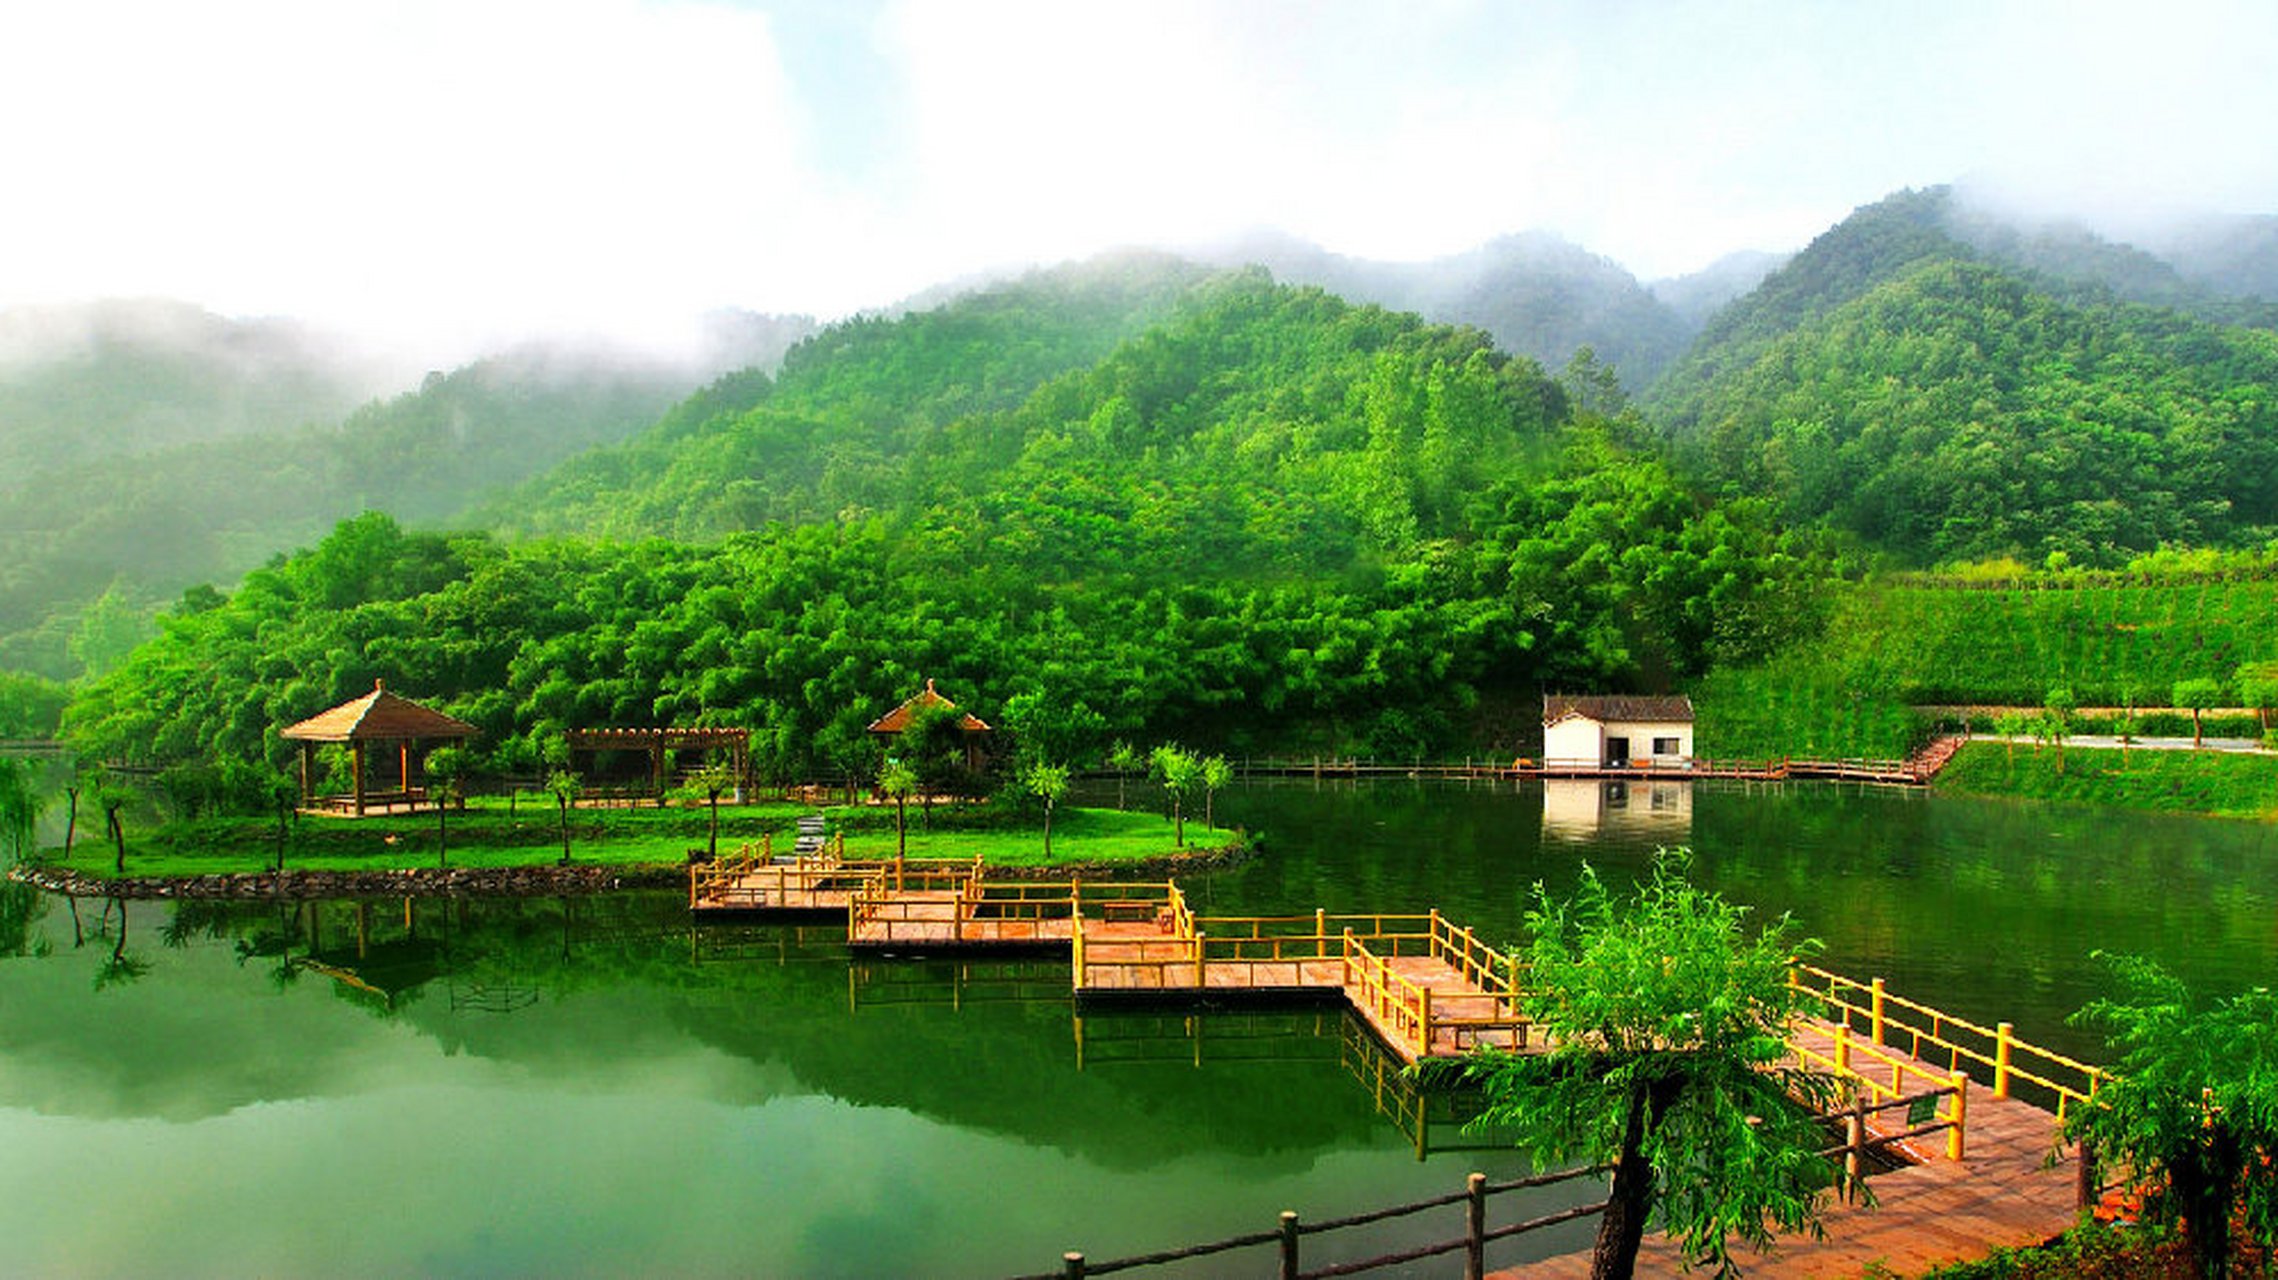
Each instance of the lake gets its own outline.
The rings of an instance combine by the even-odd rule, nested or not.
[[[127,906],[74,902],[10,888],[0,899],[0,1215],[15,1275],[555,1274],[986,1275],[1050,1270],[1071,1246],[1100,1258],[1266,1228],[1283,1207],[1317,1218],[1458,1189],[1469,1170],[1514,1177],[1524,1163],[1384,1084],[1382,1054],[1337,1010],[1072,1016],[1065,961],[850,961],[829,926],[690,926],[680,894],[646,893],[577,900]],[[1626,787],[1298,782],[1241,786],[1217,798],[1224,816],[1267,834],[1262,857],[1185,884],[1204,913],[1439,909],[1497,939],[1516,935],[1534,882],[1569,888],[1585,859],[1615,880],[1636,876],[1660,844],[1690,844],[1697,878],[1764,913],[1792,912],[1833,967],[2060,1048],[2095,1051],[2063,1018],[2096,988],[2095,947],[2151,953],[2208,991],[2267,981],[2278,953],[2278,834],[2268,827],[1830,787]],[[1355,1256],[1457,1231],[1453,1209],[1435,1224],[1384,1227],[1344,1245]],[[1585,1243],[1585,1225],[1492,1256],[1498,1264]]]

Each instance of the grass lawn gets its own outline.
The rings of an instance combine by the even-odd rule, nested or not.
[[[2081,802],[2137,809],[2262,819],[2278,818],[2278,757],[2219,752],[2131,750],[2123,761],[2120,750],[2066,747],[2063,773],[2058,773],[2055,749],[2044,746],[2036,753],[2030,745],[1973,742],[1966,745],[1936,778],[1936,789],[1963,794],[2006,795]]]
[[[287,833],[283,860],[288,870],[370,871],[437,866],[437,819],[432,814],[351,819],[302,816]],[[221,818],[127,830],[126,875],[142,877],[186,877],[266,871],[276,863],[276,824],[273,819]],[[570,853],[575,862],[621,866],[679,865],[707,844],[708,812],[702,806],[659,809],[577,809],[571,813]],[[473,868],[543,865],[559,861],[563,846],[558,810],[524,800],[511,813],[504,798],[482,797],[448,818],[448,865]],[[968,860],[978,855],[993,866],[1045,866],[1041,821],[992,815],[987,809],[937,810],[929,831],[914,808],[908,815],[908,857]],[[1052,864],[1134,861],[1174,854],[1172,826],[1156,814],[1070,808],[1054,815]],[[772,834],[778,851],[790,852],[797,817],[815,811],[807,805],[768,802],[720,808],[719,848],[724,855]],[[835,832],[843,829],[847,857],[893,857],[895,846],[892,810],[859,806],[822,810]],[[115,874],[113,844],[83,827],[67,862],[51,849],[45,860],[97,878]],[[1187,823],[1188,848],[1218,848],[1234,842],[1234,834]]]

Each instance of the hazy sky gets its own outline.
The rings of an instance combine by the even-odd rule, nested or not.
[[[120,295],[180,296],[231,314],[287,313],[448,346],[529,327],[667,333],[688,314],[718,305],[836,315],[971,272],[1138,242],[1175,243],[1271,225],[1357,255],[1421,259],[1526,228],[1557,231],[1649,278],[1693,270],[1734,248],[1796,248],[1854,207],[1900,187],[1976,177],[2048,202],[2135,214],[2175,206],[2278,213],[2278,3],[1690,3],[1350,2],[690,0],[0,0],[0,304]]]

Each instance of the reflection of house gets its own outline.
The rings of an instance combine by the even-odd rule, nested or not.
[[[1680,841],[1691,832],[1693,793],[1691,781],[1647,779],[1547,778],[1543,780],[1543,831],[1546,836],[1572,841],[1587,841],[1603,836],[1631,835],[1666,842]]]
[[[1694,709],[1686,696],[1577,696],[1544,695],[1544,767],[1622,767],[1643,766],[1690,767],[1693,754]]]

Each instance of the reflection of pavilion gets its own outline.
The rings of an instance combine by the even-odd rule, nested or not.
[[[1588,841],[1604,835],[1633,835],[1662,839],[1682,839],[1691,833],[1693,784],[1688,781],[1637,779],[1543,779],[1543,834],[1567,841]]]

